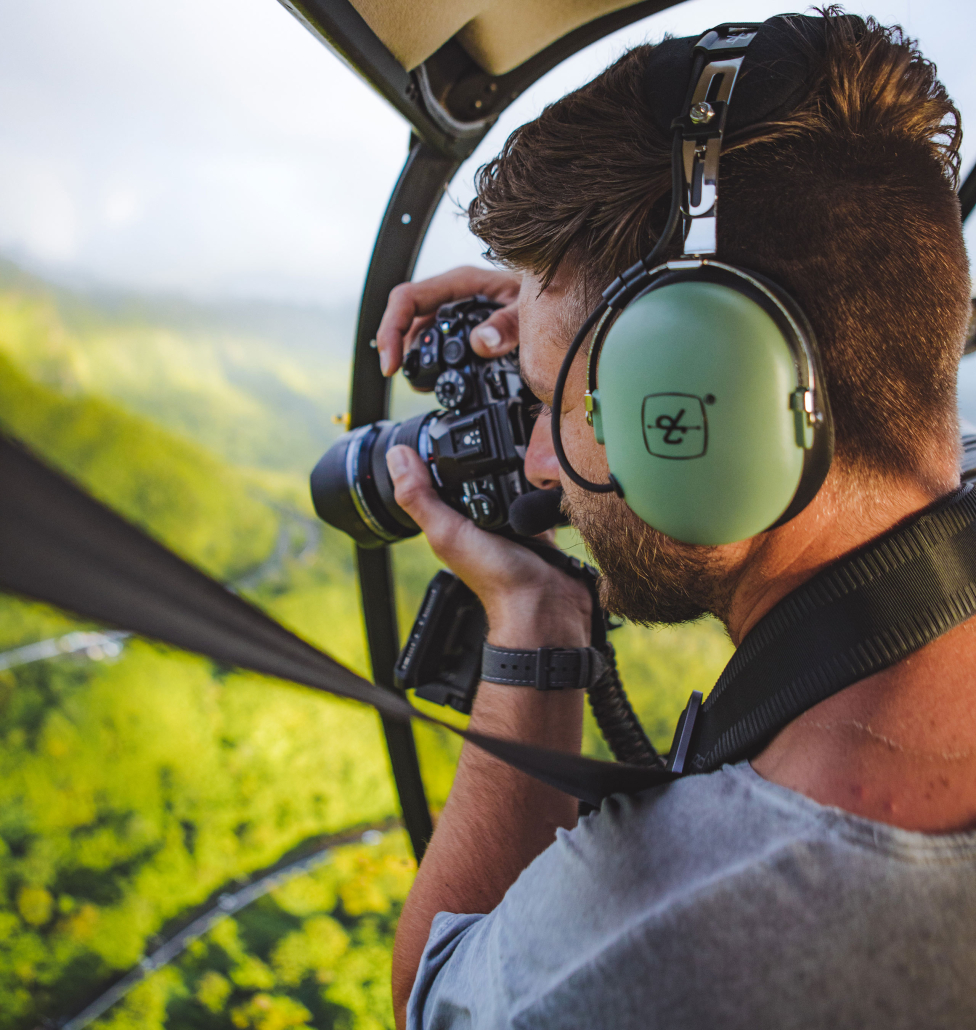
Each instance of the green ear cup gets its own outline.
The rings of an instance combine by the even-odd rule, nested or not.
[[[630,304],[611,327],[600,353],[593,416],[597,441],[605,444],[609,468],[622,487],[626,502],[641,519],[672,538],[692,544],[715,545],[746,539],[772,526],[788,508],[802,478],[805,448],[813,443],[796,412],[797,371],[790,346],[773,318],[756,302],[732,287],[706,281],[679,281],[657,287]]]

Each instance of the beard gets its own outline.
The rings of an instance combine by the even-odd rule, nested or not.
[[[570,483],[564,485],[563,509],[601,570],[600,592],[601,604],[610,613],[642,625],[685,623],[711,613],[725,621],[732,593],[729,570],[721,559],[718,548],[681,543],[654,529],[640,519],[615,493],[589,493]]]

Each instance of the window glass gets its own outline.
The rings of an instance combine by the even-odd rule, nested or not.
[[[346,410],[354,314],[373,239],[408,144],[405,124],[273,0],[183,0],[155,5],[112,0],[3,6],[0,28],[0,423],[153,534],[358,670],[368,671],[350,542],[315,519],[308,497],[307,472],[341,430],[331,419]],[[0,1028],[21,1030],[68,1020],[122,977],[119,1000],[94,1025],[117,1028],[390,1026],[389,955],[396,916],[413,874],[377,717],[368,709],[239,672],[0,594]]]
[[[350,544],[315,518],[307,496],[307,471],[342,430],[358,297],[378,225],[408,147],[404,122],[273,0],[176,0],[155,6],[119,0],[4,5],[0,26],[0,424],[172,547],[359,671],[368,669]],[[387,979],[393,928],[414,870],[402,832],[377,717],[351,704],[239,673],[22,599],[0,595],[0,1030],[20,1030],[64,1020],[101,998],[74,1027],[113,1028],[392,1026]],[[692,1],[602,40],[555,70],[513,104],[454,180],[421,252],[417,277],[483,258],[458,212],[471,198],[474,170],[543,105],[594,76],[629,45],[670,32],[686,35],[728,17],[727,3]],[[654,742],[666,749],[675,715],[692,688],[708,689],[732,649],[713,621],[676,630],[620,629],[615,636],[625,682]],[[905,1],[871,8],[919,37],[965,113],[976,110],[976,77],[966,49],[976,15],[945,0],[923,6]],[[406,633],[436,562],[419,537],[394,548],[401,632]],[[423,728],[418,737],[429,800],[439,810],[453,777],[457,740]],[[400,419],[431,404],[396,383],[393,416]],[[976,423],[976,376],[966,358],[961,391],[963,412]],[[760,20],[779,9],[772,1],[736,12]],[[606,758],[606,747],[588,722],[586,750]],[[582,557],[582,548],[567,530],[561,542]]]

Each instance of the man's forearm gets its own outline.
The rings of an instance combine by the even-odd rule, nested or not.
[[[551,843],[558,827],[576,823],[577,801],[517,772],[471,745],[464,745],[453,788],[400,919],[394,953],[393,992],[398,1024],[403,1027],[408,999],[434,915],[440,911],[475,913],[492,911],[525,866]],[[518,649],[587,646],[590,637],[592,600],[586,586],[560,572],[526,548],[483,531],[441,501],[433,491],[429,472],[417,453],[404,446],[391,447],[386,461],[395,487],[396,500],[424,531],[435,553],[480,597],[489,625],[488,642],[496,646]],[[473,730],[554,749],[579,752],[583,699],[580,691],[541,693],[532,689],[481,683],[472,716]]]
[[[398,1025],[403,1026],[407,1001],[434,916],[437,912],[480,913],[492,911],[524,868],[554,840],[556,828],[573,826],[577,818],[577,800],[509,767],[473,745],[465,743],[452,789],[403,911],[397,931],[393,972],[393,991]],[[551,693],[481,683],[470,727],[486,734],[524,741],[548,748],[576,752],[580,750],[583,700],[581,691]]]

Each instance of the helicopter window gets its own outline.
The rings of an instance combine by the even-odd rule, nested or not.
[[[211,0],[191,5],[137,5],[118,0],[51,0],[43,5],[5,5],[0,20],[0,422],[174,548],[357,670],[368,671],[350,543],[313,517],[307,498],[307,470],[343,429],[357,303],[374,236],[409,142],[406,124],[273,0]],[[389,1025],[384,963],[412,870],[375,713],[241,673],[13,597],[0,595],[0,869],[7,891],[0,901],[0,945],[15,957],[0,964],[0,1027],[21,1030],[76,1014],[102,988],[129,973],[132,988],[99,1025],[146,1027]],[[473,174],[516,126],[605,67],[624,47],[668,31],[684,35],[726,17],[726,4],[692,0],[596,43],[549,73],[509,108],[452,182],[421,249],[417,278],[484,259],[458,211],[471,197]],[[670,630],[620,629],[615,636],[622,674],[651,737],[663,749],[689,690],[712,682],[732,649],[718,624]],[[967,49],[976,14],[947,0],[925,5],[887,1],[862,8],[919,36],[964,113],[976,110],[976,88]],[[436,563],[421,537],[392,548],[401,634],[406,634]],[[436,811],[447,797],[459,745],[441,731],[421,726],[416,732],[428,798]],[[391,418],[401,420],[436,404],[396,377]],[[960,375],[960,411],[976,427],[976,358],[968,356]],[[153,966],[158,949],[193,916],[204,920],[164,965]],[[596,727],[587,723],[587,752],[609,758]],[[765,18],[783,5],[765,0],[739,13]],[[560,541],[582,559],[582,546],[567,529]],[[967,138],[963,171],[976,160]]]
[[[0,378],[0,422],[164,542],[356,669],[368,671],[350,544],[315,518],[308,499],[308,469],[342,429],[331,420],[347,410],[352,331],[372,241],[409,138],[403,122],[272,0],[138,6],[103,0],[80,6],[56,1],[41,8],[0,10]],[[228,668],[0,593],[0,947],[0,1027],[19,1030],[75,1017],[120,978],[128,977],[96,1025],[180,1026],[388,1024],[388,991],[379,990],[397,912],[414,873],[377,717],[368,710]]]

